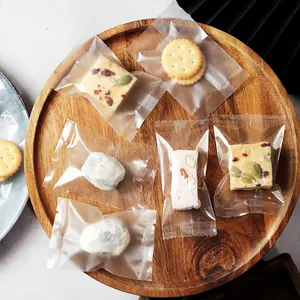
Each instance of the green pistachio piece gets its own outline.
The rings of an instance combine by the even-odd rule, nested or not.
[[[254,175],[253,177],[251,174],[244,172],[243,174],[242,172],[242,176],[241,180],[245,183],[253,183],[251,182],[255,181]]]
[[[232,176],[237,177],[237,178],[241,177],[241,175],[242,171],[238,168],[234,166],[232,166],[230,171],[231,171]]]
[[[132,77],[131,76],[127,74],[128,75],[125,75],[121,77],[117,80],[117,84],[120,85],[125,85],[129,84],[132,80]]]
[[[260,165],[261,164],[253,163],[251,170],[252,172],[250,173],[254,174],[254,176],[258,178],[262,178],[262,173],[263,171]]]

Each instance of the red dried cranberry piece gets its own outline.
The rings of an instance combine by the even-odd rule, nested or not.
[[[109,97],[106,101],[106,102],[108,106],[112,106],[113,104],[113,99]]]
[[[270,143],[263,143],[262,142],[261,147],[265,147],[270,146]]]
[[[94,90],[94,94],[97,95],[101,93],[101,90]]]
[[[242,156],[246,157],[250,156],[246,153],[242,153]]]
[[[263,177],[267,177],[270,173],[267,171],[263,171],[262,175]]]
[[[105,69],[101,71],[101,75],[108,77],[114,75],[115,75],[115,73],[108,69]]]
[[[239,161],[239,158],[237,157],[233,157],[232,161],[235,162]]]
[[[99,73],[100,72],[100,68],[96,68],[91,70],[92,75],[95,75]]]

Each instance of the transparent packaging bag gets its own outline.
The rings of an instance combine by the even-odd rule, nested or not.
[[[156,161],[153,147],[145,144],[125,143],[121,145],[114,145],[112,141],[107,138],[101,136],[97,133],[70,120],[67,121],[58,142],[52,158],[52,164],[46,175],[43,183],[43,187],[50,188],[59,195],[72,195],[72,197],[82,197],[88,200],[121,209],[125,209],[133,207],[146,207],[148,201],[151,196],[151,188],[154,182],[156,171]],[[116,160],[125,168],[125,175],[124,179],[120,181],[114,189],[110,190],[104,190],[94,185],[83,168],[92,156],[99,153],[103,153]],[[91,162],[96,165],[99,162]]]
[[[10,112],[7,109],[0,114],[0,124],[1,128],[0,135],[0,140],[8,140],[13,141],[17,134],[17,133],[19,126],[17,122]]]
[[[195,119],[199,119],[206,118],[236,90],[248,77],[248,73],[242,69],[240,65],[235,61],[214,41],[205,32],[185,11],[181,9],[174,0],[153,22],[139,37],[130,44],[128,51],[131,55],[147,72],[164,80],[168,91]],[[195,42],[203,53],[206,61],[206,70],[204,76],[197,82],[192,85],[184,86],[177,83],[176,79],[169,78],[162,65],[161,60],[162,53],[167,44],[174,40],[180,38],[187,39]]]
[[[100,269],[104,269],[109,272],[119,276],[137,280],[141,280],[152,281],[152,264],[154,248],[154,242],[156,218],[156,211],[146,209],[132,210],[103,215],[97,207],[70,199],[57,198],[57,211],[54,222],[50,241],[47,264],[49,269],[74,268],[84,271],[94,271]],[[97,231],[99,227],[101,223],[101,231]],[[126,233],[127,239],[123,238]]]
[[[115,55],[97,35],[96,37],[86,44],[87,50],[77,57],[70,71],[55,88],[56,91],[63,93],[76,98],[85,97],[93,105],[116,132],[126,140],[131,141],[144,121],[154,108],[166,90],[161,79],[146,73],[140,71],[136,71],[126,74],[125,77],[129,75],[132,79],[136,81],[129,91],[119,95],[120,91],[114,92],[114,88],[118,86],[122,91],[125,85],[119,85],[120,76],[118,76],[118,72],[128,72]],[[93,85],[93,93],[90,92],[90,84]],[[74,57],[76,50],[70,54],[70,57]],[[104,68],[93,68],[96,64]],[[105,80],[104,84],[100,85],[100,80]],[[113,72],[107,67],[115,68]],[[85,79],[87,75],[90,75],[89,79]]]
[[[18,135],[18,131],[19,125],[16,120],[11,113],[7,110],[4,110],[0,115],[0,126],[1,130],[0,133],[0,140],[9,140],[7,141],[17,142],[19,139]],[[4,201],[8,198],[10,194],[15,180],[15,176],[11,176],[4,181],[0,182],[0,203]],[[24,139],[19,145],[19,146],[23,153],[24,145]],[[2,103],[3,99],[1,99]]]
[[[284,198],[280,187],[275,181],[276,173],[285,131],[285,116],[279,115],[235,115],[231,116],[225,115],[216,115],[214,118],[214,132],[219,163],[220,166],[225,175],[219,184],[214,195],[214,207],[217,216],[227,218],[240,216],[251,213],[276,214],[284,205]],[[230,172],[234,171],[229,169],[230,161],[234,161],[245,160],[245,165],[249,170],[247,174],[255,175],[252,164],[263,166],[259,156],[254,157],[254,152],[251,152],[251,145],[259,145],[263,149],[269,149],[267,155],[262,158],[268,160],[272,171],[272,175],[267,172],[265,177],[264,173],[258,177],[252,175],[250,184],[256,184],[257,187],[249,190],[230,190]],[[240,156],[233,156],[229,153],[232,146],[239,147],[241,144],[241,149],[250,149],[250,154],[246,151]],[[261,181],[266,180],[267,176],[272,176],[268,179],[272,182],[270,187],[264,187]],[[243,177],[243,173],[233,176],[239,178]],[[258,169],[262,172],[263,168]]]
[[[163,240],[178,237],[201,236],[212,236],[217,234],[216,222],[208,190],[205,183],[208,155],[208,148],[209,132],[207,119],[199,121],[159,121],[155,122],[156,136],[160,166],[162,186],[162,190],[165,197],[162,220],[162,224]],[[194,163],[196,167],[194,174],[196,178],[192,178],[192,173],[188,174],[186,183],[191,178],[195,187],[191,200],[198,201],[199,205],[194,208],[189,207],[177,209],[172,206],[175,202],[173,197],[177,195],[172,190],[181,183],[176,181],[180,176],[185,176],[186,170],[182,166],[177,168],[173,165],[175,161],[173,158],[175,153],[184,154],[183,162],[188,157],[193,154],[195,158]],[[184,201],[180,202],[184,205],[188,200],[188,196],[183,191],[182,196]],[[176,173],[180,167],[179,174]]]

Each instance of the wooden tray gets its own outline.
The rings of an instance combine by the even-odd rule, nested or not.
[[[242,274],[260,259],[272,246],[286,225],[294,209],[300,189],[300,174],[298,166],[299,150],[296,137],[300,135],[299,124],[293,107],[280,81],[266,63],[248,47],[233,37],[212,27],[201,25],[205,31],[225,49],[251,76],[215,113],[217,114],[283,114],[287,116],[286,132],[276,180],[283,189],[286,206],[277,216],[250,215],[232,219],[217,219],[218,235],[211,238],[188,238],[163,241],[161,235],[161,219],[163,200],[159,175],[157,176],[153,190],[152,205],[157,208],[158,213],[153,270],[153,282],[140,282],[121,278],[104,271],[93,272],[88,274],[97,280],[114,288],[135,294],[151,296],[168,297],[194,294],[214,288]],[[25,167],[29,191],[34,210],[46,233],[50,236],[56,209],[56,201],[51,191],[41,187],[43,179],[66,119],[71,119],[117,142],[121,140],[99,115],[89,102],[60,95],[52,90],[51,86],[61,79],[63,73],[73,61],[65,60],[54,72],[46,83],[34,106],[29,125],[25,156]],[[106,31],[99,35],[130,71],[138,68],[124,49],[153,21],[143,20],[121,25]],[[167,92],[160,102],[145,122],[134,141],[155,144],[155,137],[153,129],[153,121],[158,120],[190,119],[190,117]],[[207,183],[212,197],[218,183],[223,176],[218,164],[214,142],[211,134]]]

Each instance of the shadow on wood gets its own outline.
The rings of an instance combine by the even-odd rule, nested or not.
[[[170,298],[168,299],[189,300],[195,299],[208,300],[236,300],[240,299],[247,300],[269,300],[293,300],[300,299],[300,274],[291,258],[290,254],[282,254],[267,262],[261,261],[240,277],[214,290],[204,293],[192,296],[180,298]],[[155,300],[159,298],[140,297],[140,300]]]

